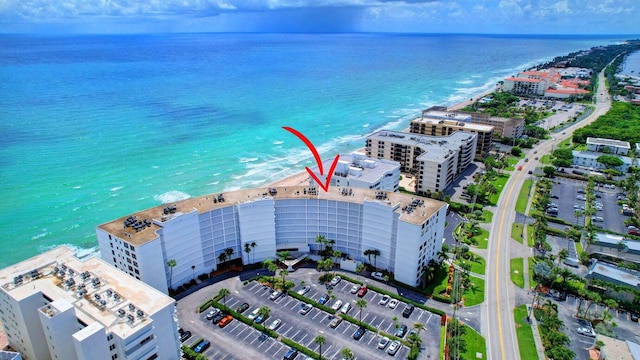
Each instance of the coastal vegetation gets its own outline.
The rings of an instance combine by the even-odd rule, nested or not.
[[[587,137],[595,137],[612,139],[631,142],[632,143],[640,143],[640,106],[634,105],[624,102],[613,102],[611,109],[605,115],[601,116],[591,124],[574,131],[572,139],[574,143],[582,144],[586,144]]]

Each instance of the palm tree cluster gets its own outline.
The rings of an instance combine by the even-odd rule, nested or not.
[[[545,350],[545,355],[551,359],[556,360],[570,360],[574,359],[576,354],[566,346],[570,343],[569,337],[563,332],[561,330],[564,325],[562,320],[558,318],[557,304],[553,303],[551,300],[547,300],[543,307],[534,309],[534,314],[539,322],[540,332]]]

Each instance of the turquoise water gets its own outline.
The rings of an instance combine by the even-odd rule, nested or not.
[[[288,125],[304,133],[325,157],[363,147],[366,135],[381,128],[405,129],[410,119],[428,106],[452,104],[482,92],[504,78],[530,66],[573,51],[612,43],[620,38],[434,35],[393,35],[191,34],[187,35],[30,37],[26,36],[0,36],[0,192],[4,205],[0,211],[0,266],[5,266],[62,243],[85,249],[95,249],[95,227],[114,218],[161,203],[214,192],[260,186],[298,172],[314,162],[311,154],[297,138],[280,128]]]

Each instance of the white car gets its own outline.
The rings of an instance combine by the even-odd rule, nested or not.
[[[341,300],[337,300],[332,304],[331,308],[336,311],[342,307],[343,303],[343,301]]]
[[[310,312],[313,307],[311,304],[304,304],[299,311],[299,312],[301,315],[305,315]]]
[[[397,299],[391,299],[388,304],[387,306],[392,309],[395,309],[397,306],[399,302]]]
[[[375,272],[371,273],[371,276],[376,279],[380,280],[384,280],[384,276],[382,272]]]
[[[268,329],[271,330],[275,330],[281,325],[282,321],[279,319],[277,319],[272,322],[272,323],[269,324]]]
[[[341,281],[341,277],[340,276],[336,276],[331,280],[330,284],[331,286],[335,286]]]
[[[394,340],[389,346],[389,347],[387,351],[388,354],[394,356],[397,352],[399,349],[401,345],[400,341],[396,340]]]
[[[253,320],[258,316],[259,308],[257,308],[249,314],[248,317],[249,320]]]
[[[356,294],[360,288],[360,285],[355,284],[355,286],[354,284],[350,290],[351,295],[352,294]]]
[[[277,290],[272,292],[269,298],[270,300],[274,300],[274,301],[279,298],[282,294],[282,292]]]
[[[382,349],[386,348],[386,347],[389,343],[390,342],[389,338],[385,337],[381,337],[377,345],[378,349]]]
[[[340,312],[344,313],[345,315],[351,308],[351,303],[347,302],[348,303],[343,303],[345,304],[341,307]]]
[[[381,299],[380,299],[378,303],[379,305],[386,306],[390,300],[390,296],[386,295],[383,295]]]
[[[585,327],[581,327],[576,329],[576,331],[581,335],[587,336],[590,337],[596,337],[596,335],[593,329]]]
[[[309,287],[308,285],[303,287],[297,291],[297,294],[302,295],[303,295],[310,291],[310,285]]]

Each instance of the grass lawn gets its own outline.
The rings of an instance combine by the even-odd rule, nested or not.
[[[533,225],[529,224],[527,226],[527,244],[529,247],[533,247],[535,244],[534,228]]]
[[[484,294],[485,280],[472,276],[469,277],[474,286],[470,289],[465,290],[463,295],[464,301],[464,306],[471,306],[479,304],[484,301]]]
[[[576,242],[575,241],[576,251],[578,255],[579,257],[581,253],[582,255],[583,249],[583,248],[580,242],[578,242],[580,241]]]
[[[499,176],[493,182],[493,184],[498,192],[496,194],[492,194],[489,199],[490,203],[495,206],[496,205],[500,195],[509,177],[507,174],[503,174]]]
[[[529,282],[530,288],[534,288],[537,286],[537,282],[533,279],[533,266],[535,263],[535,259],[532,257],[528,257],[529,275]]]
[[[518,196],[516,206],[516,212],[523,214],[525,213],[530,194],[533,181],[532,179],[527,179],[523,185]]]
[[[570,137],[560,142],[556,148],[556,149],[567,148],[571,146],[571,137]]]
[[[448,266],[444,265],[437,269],[433,281],[427,284],[424,293],[427,294],[433,294],[435,287],[442,285],[446,288],[448,280]]]
[[[486,263],[485,259],[480,256],[476,254],[474,254],[476,258],[476,261],[470,262],[472,261],[467,261],[465,262],[471,265],[471,267],[470,271],[477,274],[484,275],[486,267]],[[460,260],[456,260],[455,264],[460,265]]]
[[[550,155],[542,155],[544,156],[540,157],[540,163],[544,165],[548,165],[551,164],[552,158]]]
[[[441,326],[440,335],[440,354],[439,358],[440,360],[444,360],[445,338],[446,340],[446,326]]]
[[[527,304],[517,306],[514,310],[514,317],[520,355],[522,359],[533,358],[537,357],[537,351],[534,340],[532,327],[526,320],[528,314],[527,311]],[[536,353],[536,357],[532,355]]]
[[[461,359],[468,360],[477,360],[476,353],[481,353],[482,355],[481,359],[486,359],[486,348],[485,339],[478,333],[467,325],[463,325],[467,328],[465,334],[463,338],[466,344],[466,353],[462,354]]]
[[[515,169],[515,165],[519,160],[520,159],[512,156],[508,156],[507,160],[507,164],[509,164],[503,169],[509,171],[514,171]]]
[[[512,226],[511,235],[512,239],[513,239],[520,243],[523,243],[522,234],[523,224],[519,223],[513,223]]]
[[[483,209],[482,212],[482,218],[477,220],[480,222],[485,223],[490,223],[492,222],[493,214],[492,212]]]
[[[512,258],[510,261],[510,269],[511,279],[514,283],[516,285],[521,288],[524,288],[524,284],[523,263],[523,258]]]
[[[480,249],[487,249],[488,247],[488,242],[489,234],[488,230],[480,228],[480,233],[477,235],[472,237],[477,241],[478,245],[477,247]]]

